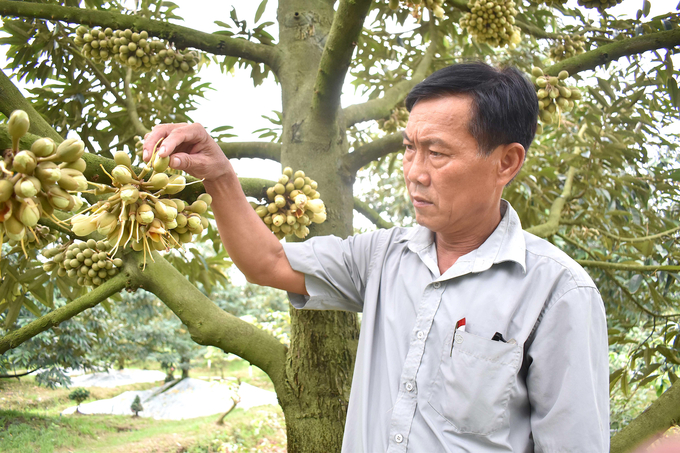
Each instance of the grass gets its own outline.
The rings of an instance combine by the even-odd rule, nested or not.
[[[20,379],[0,380],[0,452],[13,453],[196,453],[286,452],[285,422],[280,407],[266,406],[253,408],[247,411],[236,409],[225,418],[223,425],[217,425],[218,415],[179,421],[163,420],[126,416],[76,414],[67,416],[59,415],[64,409],[75,404],[67,396],[73,389],[49,389],[35,385],[34,379],[30,376]],[[274,390],[271,382],[262,371],[242,360],[236,360],[225,366],[224,375],[265,389]],[[141,383],[112,388],[90,387],[91,397],[84,402],[111,398],[127,390],[144,390],[160,385],[160,383]],[[220,379],[220,370],[191,369],[190,377]]]

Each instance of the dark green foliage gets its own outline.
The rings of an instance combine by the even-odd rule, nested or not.
[[[78,405],[80,404],[88,398],[90,397],[90,393],[87,389],[80,387],[78,387],[73,390],[69,395],[69,399],[76,401]]]
[[[141,403],[141,400],[138,394],[133,401],[130,408],[132,412],[134,412],[135,416],[139,416],[139,412],[143,411],[144,409]]]

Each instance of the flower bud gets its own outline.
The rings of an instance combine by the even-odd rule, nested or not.
[[[62,190],[73,191],[77,190],[80,185],[80,183],[70,175],[66,174],[62,172],[60,177],[57,183]]]
[[[201,224],[201,219],[200,215],[196,214],[190,214],[188,218],[187,219],[187,225],[186,225],[189,230],[193,230],[198,228]]]
[[[168,185],[170,178],[166,173],[156,173],[151,177],[147,183],[152,190],[160,190],[164,189]]]
[[[35,156],[40,157],[47,157],[51,155],[55,152],[56,148],[56,144],[52,139],[48,138],[40,138],[33,143],[31,147],[31,151]]]
[[[269,212],[266,206],[258,206],[255,210],[258,215],[260,218],[264,218],[268,213]]]
[[[72,230],[76,235],[81,236],[86,236],[94,232],[97,228],[97,220],[86,215],[79,215],[74,217],[71,221],[72,225]]]
[[[154,219],[149,226],[147,233],[147,235],[152,241],[156,242],[160,242],[161,236],[167,233],[163,226],[162,222],[158,219]]]
[[[269,201],[273,201],[275,198],[276,192],[274,191],[274,187],[269,187],[266,191],[267,197]]]
[[[191,243],[193,240],[193,236],[191,232],[188,231],[181,234],[180,235],[180,241],[183,243]]]
[[[173,206],[170,206],[159,199],[154,205],[156,212],[158,215],[159,219],[165,222],[174,220],[177,216],[177,211],[173,203]]]
[[[61,176],[61,169],[57,167],[57,165],[52,162],[47,161],[39,163],[37,166],[34,173],[40,180],[44,185],[49,185],[57,183]]]
[[[74,206],[75,202],[73,198],[66,192],[57,186],[53,186],[47,189],[47,193],[48,201],[54,208],[65,211],[70,211]]]
[[[264,223],[267,225],[271,225],[273,221],[272,218],[271,214],[267,214],[263,219]]]
[[[155,172],[161,173],[165,171],[168,167],[169,165],[170,157],[169,156],[163,157],[162,158],[157,155],[156,154],[153,164],[153,168]]]
[[[108,236],[116,227],[118,222],[118,218],[113,214],[109,212],[105,212],[97,216],[97,222],[96,220],[97,231],[104,236]]]
[[[290,178],[291,177],[293,176],[293,171],[291,167],[285,167],[282,173]]]
[[[208,228],[210,224],[208,219],[205,217],[201,216],[201,223],[204,229],[206,229]]]
[[[289,179],[290,178],[286,175],[284,174],[279,178],[278,183],[284,185],[284,186],[288,183]]]
[[[129,167],[132,165],[130,157],[125,151],[117,151],[114,155],[114,160],[117,165],[123,165]]]
[[[281,214],[277,214],[272,217],[272,222],[275,226],[279,227],[286,222],[286,216],[285,216]]]
[[[4,225],[5,231],[9,239],[19,242],[23,240],[25,236],[26,230],[22,222],[13,216],[11,216],[4,220]]]
[[[204,202],[209,206],[212,204],[212,196],[206,193],[203,193],[196,198]]]
[[[27,133],[29,128],[30,124],[29,118],[26,112],[22,110],[16,110],[11,113],[8,123],[8,131],[12,138],[17,140]]]
[[[115,182],[122,185],[129,184],[132,180],[132,174],[130,170],[127,166],[122,165],[118,165],[112,170],[111,174]]]
[[[88,184],[89,186],[88,180],[81,174],[82,175],[73,177],[73,180],[76,181],[77,185],[77,191],[82,192],[88,189]]]
[[[121,200],[128,204],[136,202],[139,198],[139,190],[135,187],[131,185],[126,185],[121,188],[120,194]]]
[[[81,157],[74,162],[64,162],[59,165],[60,168],[72,169],[82,173],[86,170],[87,166],[87,164],[85,160]]]
[[[164,192],[168,194],[175,194],[181,192],[185,188],[186,184],[186,180],[183,176],[179,175],[174,175],[170,177],[168,185],[165,187]]]
[[[40,189],[40,182],[37,183],[37,187],[26,177],[18,180],[14,187],[14,192],[18,198],[28,198],[32,197],[36,195]]]
[[[277,183],[274,187],[274,192],[277,194],[284,194],[285,192],[285,187],[283,184]]]
[[[176,218],[175,219],[176,223],[177,221],[177,227],[175,228],[184,228],[187,224],[188,219],[187,218],[183,213],[178,213]]]
[[[303,179],[305,178],[305,174],[304,171],[300,170],[297,170],[294,175],[294,179],[303,178]]]
[[[12,165],[12,169],[16,172],[27,174],[32,174],[35,169],[37,165],[37,161],[35,156],[32,152],[28,151],[21,151],[14,156]]]
[[[297,223],[297,218],[293,215],[289,215],[287,216],[286,217],[286,223],[291,226]]]
[[[311,222],[319,224],[324,222],[326,219],[326,213],[325,211],[321,211],[323,212],[315,213],[312,219],[311,218]]]
[[[168,230],[172,230],[176,228],[177,226],[178,225],[176,220],[172,220],[172,221],[163,222],[165,223],[165,229]]]
[[[11,198],[14,192],[14,186],[9,179],[0,179],[0,203],[4,203]]]
[[[288,234],[290,234],[293,230],[292,226],[288,224],[284,224],[279,228],[281,228],[281,232],[282,232],[287,235]]]
[[[190,207],[189,209],[193,212],[199,214],[204,214],[207,210],[208,206],[204,201],[200,200],[196,200]]]
[[[325,210],[325,206],[322,200],[318,199],[314,200],[309,200],[306,205],[306,208],[310,210],[316,214],[321,212]]]
[[[278,207],[275,203],[270,203],[267,207],[269,213],[273,214],[277,212],[279,208]]]
[[[304,194],[302,193],[297,195],[294,199],[295,203],[299,209],[303,209],[304,210],[306,205],[308,201],[308,197]]]
[[[286,200],[284,196],[282,195],[276,195],[274,204],[279,208],[283,208],[286,204]]]
[[[84,144],[81,140],[77,139],[67,139],[62,142],[57,148],[56,155],[56,160],[64,162],[74,162],[81,158],[84,153]]]

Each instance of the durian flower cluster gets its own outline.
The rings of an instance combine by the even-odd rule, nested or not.
[[[623,2],[623,0],[578,0],[578,4],[587,8],[595,8],[602,12],[607,8],[615,6]]]
[[[54,210],[71,211],[82,206],[82,200],[70,194],[88,189],[88,182],[82,173],[86,168],[86,164],[82,157],[84,153],[84,143],[77,139],[67,139],[57,146],[51,138],[42,138],[35,141],[29,150],[19,150],[20,139],[28,132],[30,122],[25,111],[16,110],[9,117],[8,130],[12,140],[12,149],[5,150],[0,163],[0,245],[5,235],[12,241],[21,245],[25,252],[25,244],[32,242],[40,243],[41,236],[47,238],[47,234],[42,234],[38,226],[39,218],[46,217],[60,222],[54,215]]]
[[[394,109],[391,113],[389,118],[385,119],[378,120],[378,125],[380,129],[388,133],[395,133],[399,130],[405,128],[409,118],[409,112],[405,107],[401,106]]]
[[[501,47],[506,45],[511,48],[515,48],[521,41],[521,33],[519,28],[515,24],[515,18],[518,13],[513,0],[471,0],[468,4],[470,11],[465,13],[460,21],[460,25],[467,29],[468,33],[478,42],[488,44],[494,47]]]
[[[434,16],[440,19],[444,18],[445,12],[442,6],[444,2],[441,0],[407,0],[402,2],[407,8],[412,10],[412,15],[418,20],[421,16],[421,12],[424,7],[430,10]],[[395,10],[399,9],[400,4],[400,0],[389,0],[389,5],[390,9]]]
[[[182,244],[192,242],[195,235],[200,235],[209,224],[208,219],[204,216],[212,201],[210,195],[202,194],[191,205],[180,199],[170,198],[183,190],[187,184],[184,175],[168,175],[165,171],[168,167],[170,157],[158,158],[157,151],[160,141],[156,146],[150,162],[137,174],[131,163],[130,156],[123,151],[118,151],[114,156],[116,166],[109,175],[112,181],[112,186],[94,184],[98,193],[112,193],[107,199],[98,201],[87,210],[71,219],[73,232],[79,236],[86,236],[96,231],[105,236],[112,247],[108,254],[113,255],[120,248],[130,247],[134,250],[144,252],[144,262],[152,250],[163,251],[173,248],[181,248]]]
[[[326,208],[317,190],[318,185],[316,181],[312,180],[301,170],[294,172],[290,167],[286,167],[277,184],[268,188],[266,192],[269,203],[261,205],[251,201],[251,204],[259,216],[275,235],[278,239],[282,239],[289,234],[293,234],[299,238],[304,239],[309,233],[308,226],[312,223],[323,223],[326,219]]]
[[[121,258],[110,258],[107,252],[111,249],[108,242],[90,239],[85,242],[78,241],[43,250],[41,255],[52,260],[43,263],[44,272],[52,272],[60,277],[67,277],[75,278],[79,286],[90,286],[97,287],[118,273],[124,262]]]
[[[561,35],[560,37],[554,40],[553,46],[550,47],[549,54],[553,60],[558,62],[585,52],[586,40],[584,36],[578,35]]]
[[[581,99],[581,94],[577,87],[568,87],[564,82],[569,76],[568,71],[561,71],[557,77],[545,75],[539,67],[533,67],[532,71],[535,87],[537,91],[539,110],[539,116],[542,122],[548,124],[552,124],[558,121],[562,112],[569,111],[573,109],[575,105],[575,101]]]
[[[188,74],[192,74],[198,61],[198,52],[185,50],[181,51],[173,49],[168,43],[157,39],[150,39],[147,31],[135,32],[129,29],[123,30],[113,30],[109,28],[102,30],[97,28],[89,29],[83,25],[76,29],[74,42],[81,50],[83,54],[97,61],[104,61],[113,60],[137,70],[144,70],[157,69],[162,71],[177,72]]]

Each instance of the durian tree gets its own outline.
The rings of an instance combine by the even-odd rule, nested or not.
[[[540,128],[523,168],[504,194],[519,213],[525,229],[556,244],[586,267],[599,286],[608,311],[611,349],[624,355],[623,363],[612,363],[612,397],[655,391],[661,396],[648,409],[613,437],[612,452],[624,451],[680,419],[678,270],[679,205],[676,120],[680,106],[675,54],[680,43],[679,16],[672,6],[652,17],[649,0],[625,0],[640,7],[635,19],[618,19],[609,10],[621,1],[418,0],[262,1],[254,22],[220,17],[221,31],[210,34],[181,26],[172,2],[151,0],[133,2],[88,0],[0,1],[4,46],[11,63],[0,75],[0,111],[7,118],[19,108],[30,118],[30,129],[17,144],[10,125],[0,126],[0,145],[6,161],[44,137],[61,146],[73,132],[82,140],[84,166],[66,195],[83,192],[83,205],[53,189],[45,205],[24,207],[33,189],[26,183],[6,190],[33,226],[26,239],[17,240],[17,224],[0,266],[0,310],[8,333],[0,339],[0,354],[91,307],[110,304],[119,292],[143,289],[154,294],[185,323],[194,341],[233,353],[261,368],[271,378],[285,415],[289,452],[340,451],[359,327],[355,313],[291,311],[290,346],[219,308],[197,286],[225,281],[220,272],[227,258],[201,204],[191,211],[202,191],[200,182],[178,175],[166,176],[185,188],[169,203],[153,199],[155,216],[171,217],[167,209],[204,216],[192,224],[208,231],[198,240],[205,255],[205,271],[196,275],[182,254],[158,252],[184,240],[167,225],[148,225],[144,212],[130,211],[141,191],[169,184],[163,176],[135,179],[132,190],[124,182],[147,171],[136,152],[139,137],[157,123],[191,121],[191,112],[207,87],[200,81],[201,69],[210,58],[226,72],[248,70],[255,85],[272,76],[280,86],[283,109],[279,126],[264,135],[272,141],[242,142],[214,133],[229,159],[253,157],[275,160],[287,167],[280,181],[242,179],[243,191],[267,209],[258,211],[279,237],[291,216],[290,232],[300,233],[303,215],[310,235],[352,235],[354,209],[380,228],[413,223],[400,171],[402,131],[408,116],[402,102],[410,89],[434,70],[455,62],[480,59],[496,65],[512,64],[525,71],[535,84],[541,107]],[[328,209],[318,225],[292,194],[299,176],[310,200],[317,189]],[[367,102],[342,106],[340,99],[346,79]],[[104,278],[84,264],[85,249],[111,267]],[[26,99],[11,81],[22,78],[42,82]],[[20,328],[11,329],[22,308],[40,317]],[[52,309],[54,291],[72,301],[43,315],[36,303]],[[260,21],[264,8],[277,8],[277,24]],[[44,163],[48,189],[56,168]],[[110,210],[127,225],[110,224]],[[80,164],[65,161],[56,166],[60,169]],[[24,156],[16,165],[34,165]],[[229,90],[228,79],[218,89]],[[292,241],[305,234],[288,234]]]

